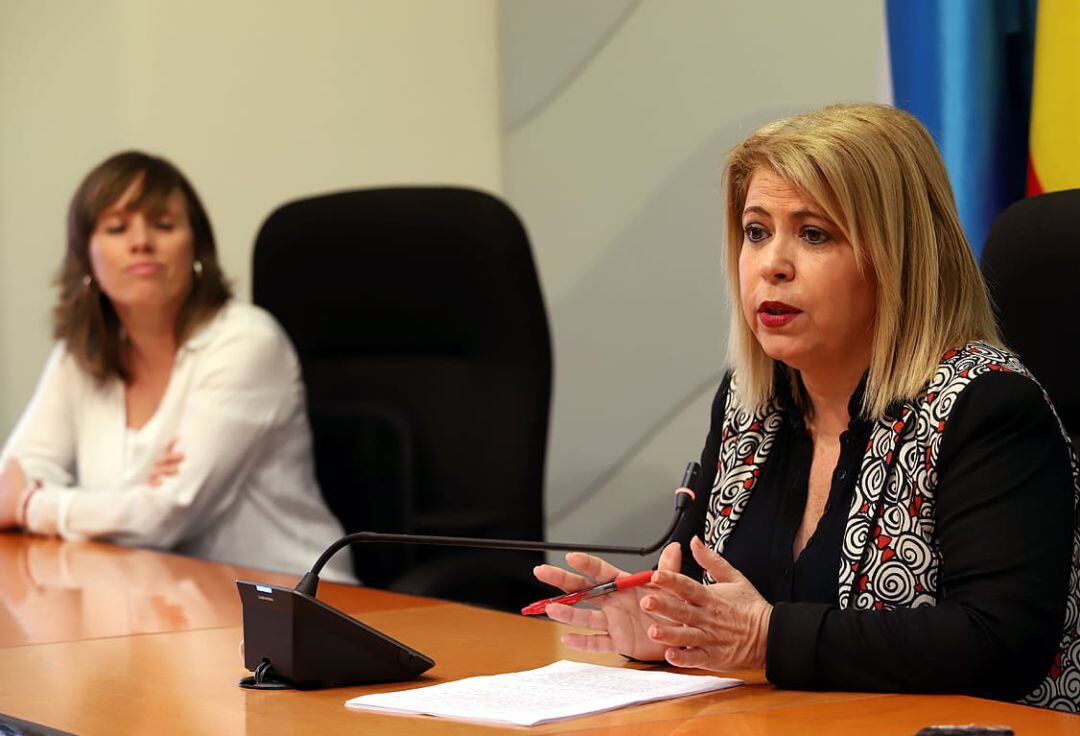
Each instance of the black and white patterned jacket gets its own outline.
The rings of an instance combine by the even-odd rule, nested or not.
[[[935,519],[935,494],[937,483],[937,460],[945,425],[958,396],[975,377],[989,371],[1006,371],[1034,379],[1014,355],[983,343],[974,342],[945,354],[932,380],[917,399],[898,405],[895,411],[874,425],[856,484],[843,540],[838,578],[838,597],[840,608],[866,610],[935,605],[939,598],[941,558]],[[735,390],[728,390],[716,479],[709,501],[705,530],[706,542],[720,553],[744,510],[784,418],[776,400],[760,413],[741,406]],[[1073,550],[1066,615],[1057,655],[1043,682],[1021,702],[1080,713],[1080,529],[1074,529]],[[1069,443],[1075,495],[1074,508],[1080,503],[1080,465]]]

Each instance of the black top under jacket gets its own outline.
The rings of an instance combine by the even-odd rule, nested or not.
[[[726,545],[724,555],[774,607],[768,637],[766,675],[775,685],[796,689],[812,689],[963,693],[1009,699],[1021,697],[1038,685],[1051,666],[1063,624],[1074,521],[1072,473],[1060,428],[1037,384],[1020,375],[993,372],[977,377],[962,391],[946,422],[937,466],[936,529],[942,555],[938,605],[877,611],[838,608],[838,572],[841,546],[854,489],[872,423],[859,417],[862,383],[848,405],[852,420],[843,435],[826,507],[816,530],[797,560],[791,549],[805,509],[813,446],[802,417],[785,392],[779,391],[785,417],[759,481]],[[688,542],[692,535],[703,536],[709,497],[715,479],[729,380],[725,378],[714,400],[711,427],[703,452],[696,500],[674,536],[684,547],[683,572],[700,580],[702,572],[690,556]]]

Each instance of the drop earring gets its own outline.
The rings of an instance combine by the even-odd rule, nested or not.
[[[193,271],[196,277],[201,277],[203,270],[203,266],[200,260],[193,260]]]
[[[88,289],[93,285],[93,279],[91,275],[87,274],[83,276],[82,280],[83,288]]]

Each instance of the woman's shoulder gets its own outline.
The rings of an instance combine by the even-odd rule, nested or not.
[[[942,386],[951,383],[966,383],[983,373],[1014,373],[1031,378],[1031,374],[1022,363],[1017,355],[1004,347],[981,341],[971,341],[962,346],[949,349],[944,353],[930,382],[931,392],[935,385]]]
[[[274,318],[265,310],[252,304],[231,300],[223,305],[215,316],[192,335],[185,345],[188,349],[197,350],[228,345],[254,348],[288,349],[290,344],[284,331]]]
[[[963,455],[987,459],[991,457],[1013,458],[1018,465],[1033,466],[1041,456],[1067,470],[1062,477],[1075,476],[1076,457],[1067,432],[1054,407],[1051,398],[1033,376],[1025,370],[987,370],[976,373],[939,395],[925,406],[922,416],[928,421],[932,435],[938,434],[940,441],[936,464],[942,469]]]
[[[925,406],[950,407],[961,394],[985,394],[1012,403],[1017,400],[1030,401],[1032,397],[1042,397],[1042,390],[1036,379],[1024,365],[1016,354],[1004,347],[980,341],[971,341],[959,347],[949,349],[943,354],[935,372],[916,402]]]
[[[1061,430],[1050,398],[1032,373],[1023,365],[1018,356],[1005,348],[981,342],[970,342],[962,347],[946,352],[928,389],[922,398],[933,415],[941,423],[947,421],[950,434],[956,434],[961,427],[974,427],[977,434],[986,428],[1017,424],[1026,426],[1040,422],[1048,422]]]
[[[208,373],[233,376],[237,380],[257,380],[273,382],[275,377],[291,381],[298,375],[298,362],[291,343],[284,331],[269,313],[257,306],[231,300],[225,304],[214,318],[187,341],[184,347]]]
[[[58,376],[67,383],[80,385],[95,386],[96,382],[92,375],[84,369],[75,353],[70,350],[66,339],[61,338],[53,343],[46,360],[43,375],[51,375]]]

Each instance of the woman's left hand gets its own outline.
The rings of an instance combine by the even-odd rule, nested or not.
[[[10,458],[0,475],[0,530],[6,529],[16,526],[18,508],[23,492],[26,488],[27,482],[25,474],[19,462],[14,458]]]
[[[155,461],[147,480],[147,485],[151,487],[159,487],[167,477],[176,475],[179,471],[179,467],[185,456],[177,448],[179,438],[173,438],[166,446],[162,453]]]
[[[652,583],[664,591],[644,597],[639,604],[646,613],[668,620],[671,624],[653,623],[647,633],[652,640],[666,646],[665,658],[671,665],[723,671],[764,667],[768,630],[772,607],[758,592],[750,582],[716,552],[709,548],[695,536],[690,543],[691,551],[697,563],[711,574],[716,584],[703,585],[682,574],[666,571],[655,572]]]

